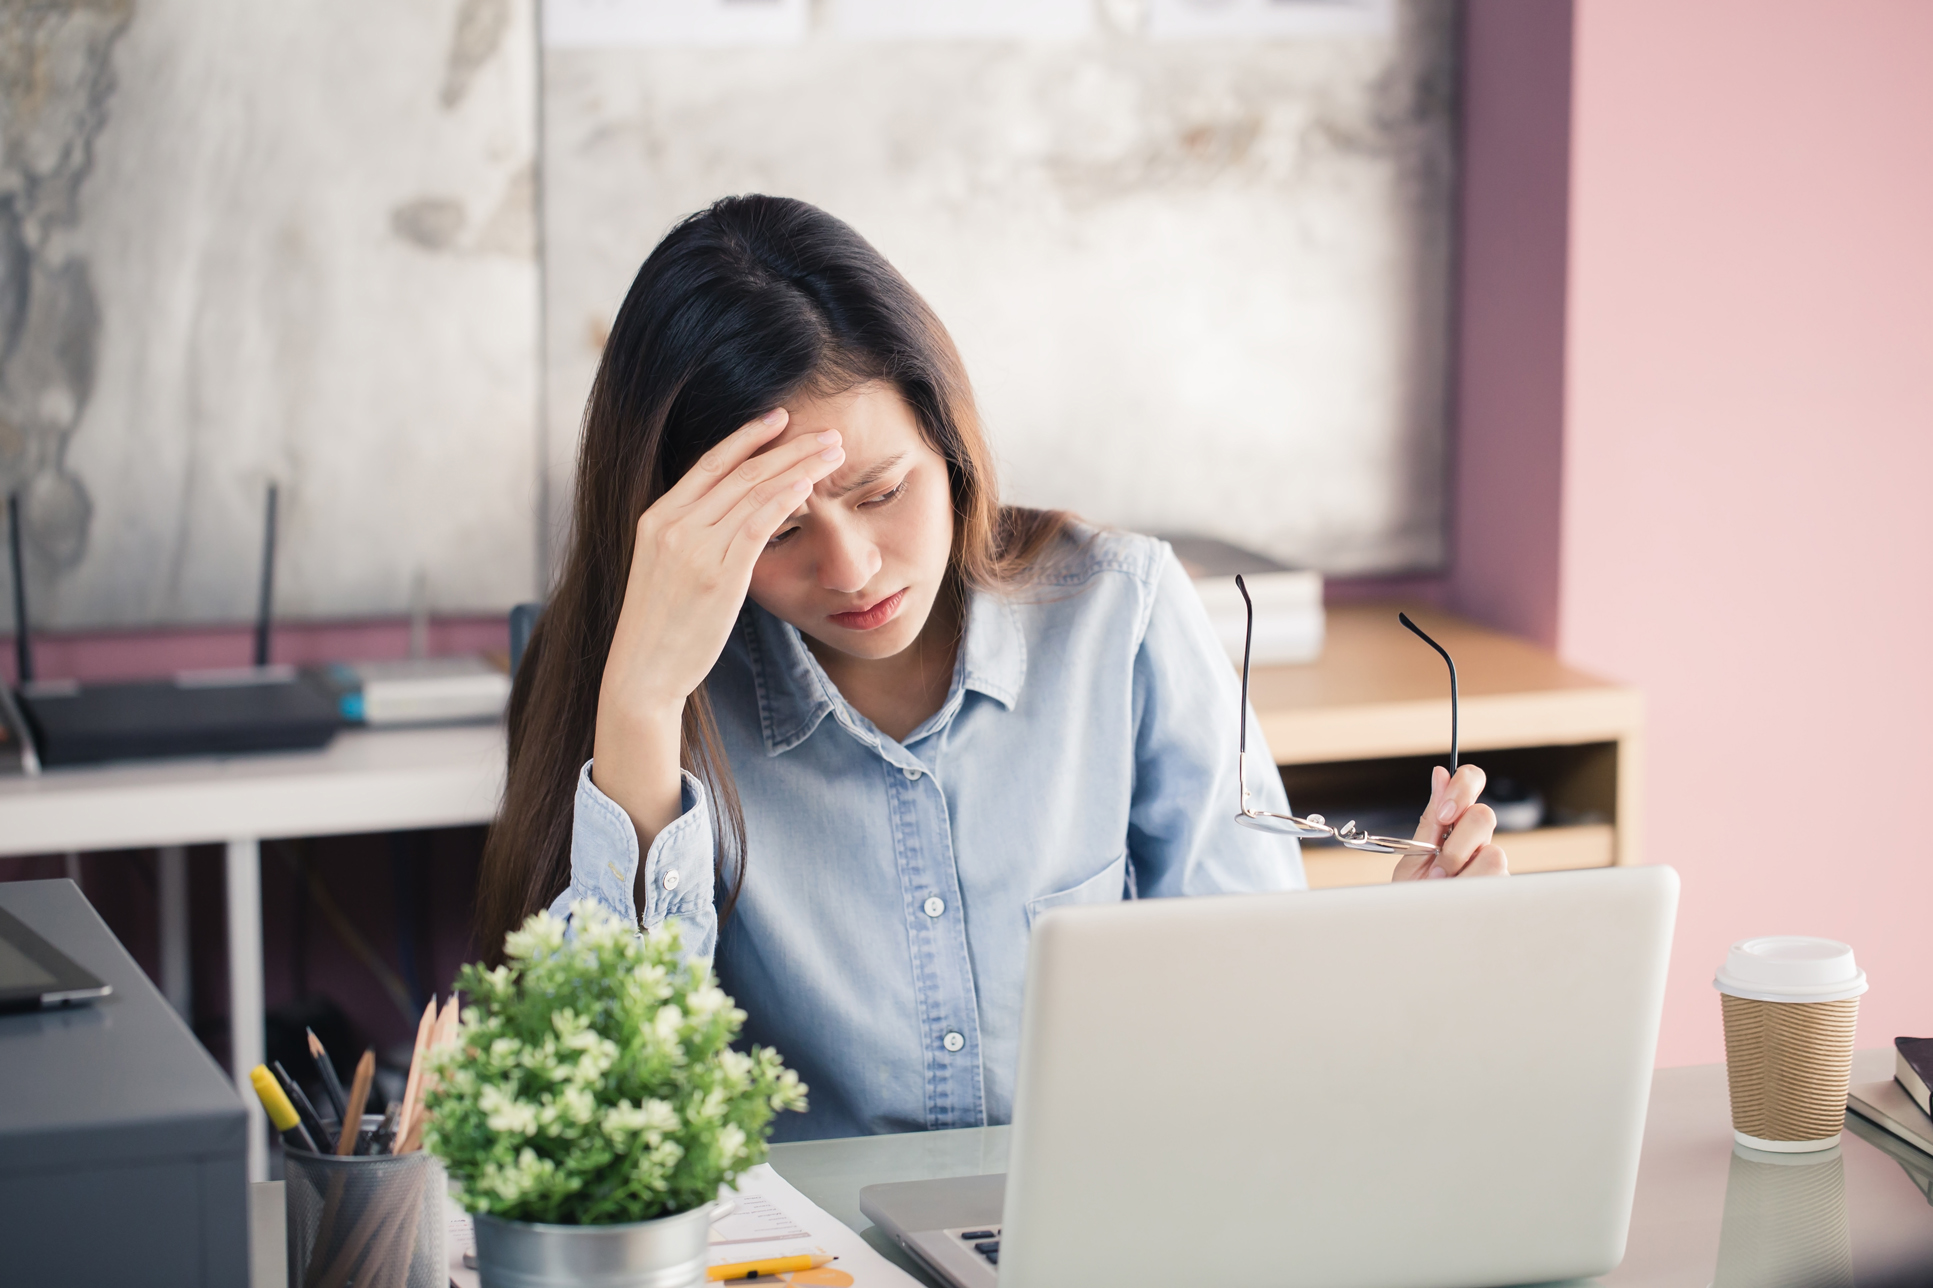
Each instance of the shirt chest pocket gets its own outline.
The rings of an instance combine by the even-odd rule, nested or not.
[[[1031,900],[1025,906],[1029,930],[1041,914],[1051,908],[1070,905],[1121,901],[1125,898],[1128,854],[1125,849],[1094,875],[1066,889]]]

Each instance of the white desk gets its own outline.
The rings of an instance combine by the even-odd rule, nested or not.
[[[225,841],[232,1076],[246,1092],[248,1071],[263,1060],[265,1011],[260,886],[260,841],[271,838],[368,833],[488,823],[496,814],[505,772],[504,734],[499,725],[342,733],[323,751],[51,770],[36,778],[0,778],[0,855],[159,847],[164,853],[161,887],[163,991],[175,1001],[185,978],[187,938],[185,876],[181,845]],[[250,1179],[267,1177],[267,1123],[250,1093],[242,1096],[251,1108]]]

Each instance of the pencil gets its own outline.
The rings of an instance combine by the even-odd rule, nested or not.
[[[401,1115],[398,1125],[398,1140],[407,1140],[417,1111],[416,1101],[420,1090],[424,1059],[435,1023],[437,1007],[433,996],[427,1004],[419,1025],[408,1071]]]
[[[712,1266],[707,1270],[707,1279],[713,1281],[754,1278],[819,1268],[835,1261],[835,1257],[821,1254],[791,1256]]]
[[[328,1096],[340,1120],[346,1122],[346,1097],[336,1069],[323,1044],[311,1028],[305,1030],[309,1049]]]
[[[412,1122],[409,1132],[391,1151],[397,1154],[406,1154],[415,1152],[421,1147],[427,1120],[426,1116],[419,1113]]]
[[[374,1051],[365,1050],[355,1069],[343,1120],[343,1128],[338,1137],[335,1151],[338,1156],[350,1156],[355,1152],[363,1110],[367,1101],[373,1079],[375,1064]]]
[[[456,997],[454,993],[447,999],[437,1022],[433,1048],[440,1050],[456,1042],[460,1017]]]
[[[422,1066],[417,1079],[415,1097],[408,1102],[408,1127],[392,1145],[391,1152],[399,1154],[413,1153],[420,1147],[427,1124],[426,1098],[433,1085],[435,1076],[428,1066],[429,1056],[455,1042],[458,1018],[456,997],[452,995],[447,1000],[431,1026],[428,1042],[420,1058]]]

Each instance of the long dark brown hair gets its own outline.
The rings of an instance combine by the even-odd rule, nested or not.
[[[893,385],[912,410],[925,438],[947,463],[955,519],[948,591],[1023,582],[1066,527],[1068,515],[999,505],[991,456],[956,347],[931,308],[881,254],[845,223],[806,203],[767,195],[726,198],[678,223],[643,263],[614,321],[584,412],[569,549],[555,587],[522,659],[508,709],[508,776],[502,808],[485,844],[476,907],[478,944],[488,960],[499,961],[505,933],[568,886],[574,794],[579,767],[591,757],[601,674],[619,616],[639,518],[707,450],[736,429],[800,393],[827,394],[875,380]],[[728,916],[745,874],[745,819],[704,685],[684,704],[682,764],[707,785],[716,846],[714,861],[721,915]]]

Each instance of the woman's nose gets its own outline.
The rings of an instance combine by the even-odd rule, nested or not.
[[[826,533],[819,560],[819,578],[824,589],[842,593],[856,593],[867,586],[880,569],[882,562],[878,549],[871,541],[835,530]]]

